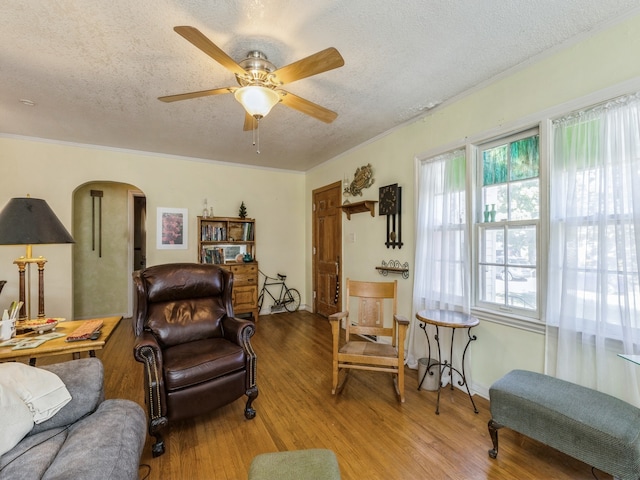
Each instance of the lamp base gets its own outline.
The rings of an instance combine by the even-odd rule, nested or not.
[[[32,258],[22,256],[12,262],[18,266],[19,274],[19,300],[23,302],[18,319],[19,322],[25,321],[31,317],[30,306],[30,295],[31,287],[29,274],[29,284],[25,286],[25,272],[28,266],[34,263],[38,265],[38,319],[42,319],[45,317],[44,308],[44,265],[47,261],[45,257]],[[25,291],[29,291],[29,297],[27,301]],[[31,251],[28,247],[27,252]]]

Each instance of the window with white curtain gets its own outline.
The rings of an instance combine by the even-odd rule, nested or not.
[[[417,165],[418,186],[417,191],[415,273],[413,297],[413,311],[417,312],[424,309],[444,309],[470,313],[470,276],[466,181],[466,158],[464,149],[458,149],[419,161]],[[416,368],[418,360],[426,350],[424,333],[413,323],[408,334],[407,364]],[[448,341],[445,337],[443,343],[445,350]]]
[[[414,299],[416,311],[425,308],[455,309],[469,312],[469,289],[470,285],[466,204],[466,162],[464,149],[459,149],[420,162],[418,174],[419,179],[417,217],[416,227],[419,241],[416,246],[416,273],[414,285]]]
[[[640,93],[634,93],[551,121],[550,146],[542,142],[536,129],[477,145],[475,168],[465,161],[464,148],[418,162],[418,191],[414,300],[414,312],[424,308],[460,309],[519,326],[524,318],[546,321],[546,372],[552,375],[613,394],[625,389],[624,399],[637,405],[640,401],[637,366],[617,357],[617,353],[640,355]],[[472,179],[474,208],[470,210],[471,203],[465,175]],[[539,196],[549,188],[548,212]],[[539,151],[550,151],[550,160],[540,158]],[[537,273],[547,271],[544,279]]]
[[[484,144],[477,148],[476,202],[478,215],[475,222],[476,266],[474,274],[476,281],[476,305],[486,310],[502,314],[516,313],[521,316],[539,318],[538,271],[540,218],[540,163],[538,130],[534,129]]]
[[[634,371],[618,363],[621,372],[627,370],[628,378],[623,381],[611,373],[611,357],[617,353],[640,354],[640,292],[638,263],[640,248],[640,95],[629,95],[584,111],[577,112],[553,121],[553,153],[550,169],[550,228],[547,330],[550,341],[547,358],[551,372],[559,377],[605,391],[613,391],[615,382],[629,385],[628,401],[638,400]]]

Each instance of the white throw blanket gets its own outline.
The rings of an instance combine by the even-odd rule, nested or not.
[[[0,382],[3,386],[16,392],[32,413],[34,423],[39,424],[54,416],[60,409],[70,401],[72,397],[61,379],[52,372],[16,362],[0,363]]]

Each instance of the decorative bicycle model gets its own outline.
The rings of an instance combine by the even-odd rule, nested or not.
[[[289,312],[294,312],[298,310],[301,302],[301,296],[297,289],[287,287],[285,283],[286,275],[277,274],[277,278],[268,276],[261,271],[260,272],[265,278],[258,297],[258,311],[261,311],[266,296],[270,296],[273,302],[271,306],[270,305],[271,312],[278,311],[285,309]],[[279,286],[280,286],[279,296],[276,298],[273,294],[267,287]]]

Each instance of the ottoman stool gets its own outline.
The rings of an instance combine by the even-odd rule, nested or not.
[[[302,450],[268,453],[257,455],[252,461],[249,471],[248,480],[340,480],[340,472],[336,456],[331,450],[323,449]]]
[[[638,480],[640,476],[640,409],[619,399],[595,390],[540,373],[521,370],[513,370],[494,383],[489,391],[492,418],[487,426],[494,446],[489,452],[490,458],[496,458],[498,453],[498,429],[504,426],[537,440],[621,480]]]

